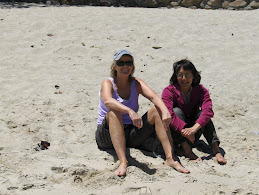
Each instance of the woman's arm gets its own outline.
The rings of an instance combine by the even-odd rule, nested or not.
[[[133,123],[136,127],[141,128],[143,125],[142,119],[138,115],[135,111],[116,100],[112,97],[114,91],[113,88],[111,81],[108,79],[107,79],[102,82],[100,94],[106,107],[110,109],[110,110],[114,110],[125,113],[129,114],[130,117]]]
[[[187,137],[189,139],[190,136],[195,134],[200,128],[206,125],[213,116],[214,114],[212,108],[212,100],[211,102],[209,91],[202,85],[200,85],[200,89],[197,93],[201,94],[201,100],[200,98],[202,112],[196,122],[192,127],[183,129],[183,131],[181,132],[183,136]]]
[[[175,91],[174,91],[172,86],[170,85],[164,89],[162,93],[162,99],[164,102],[171,115],[172,119],[170,126],[176,131],[181,132],[184,127],[185,127],[186,123],[179,118],[174,112],[173,110],[174,106],[174,95]]]
[[[212,107],[212,101],[210,97],[209,91],[202,85],[200,85],[200,89],[199,93],[201,94],[201,105],[200,105],[202,112],[198,119],[197,119],[196,123],[198,123],[202,126],[201,127],[205,126],[214,115],[214,113]]]
[[[160,110],[162,115],[162,119],[164,126],[165,126],[167,130],[171,122],[171,116],[168,110],[163,101],[148,85],[142,80],[138,78],[136,78],[136,87],[138,94],[140,94],[144,96],[144,97],[148,99]]]

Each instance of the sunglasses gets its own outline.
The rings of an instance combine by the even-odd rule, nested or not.
[[[178,78],[183,78],[183,77],[187,78],[191,78],[193,75],[189,73],[185,74],[179,73],[177,75]]]
[[[133,65],[133,61],[118,61],[115,63],[119,66],[124,66],[124,65],[128,66],[132,66]]]

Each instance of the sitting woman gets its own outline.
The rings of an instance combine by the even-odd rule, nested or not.
[[[120,165],[114,173],[118,176],[125,176],[127,170],[128,162],[126,158],[126,147],[132,147],[137,148],[155,131],[162,144],[166,158],[165,165],[169,166],[180,172],[189,173],[189,170],[181,166],[179,162],[175,160],[173,152],[172,141],[169,125],[171,121],[171,116],[162,100],[145,82],[138,78],[134,78],[133,75],[135,68],[133,56],[128,50],[121,50],[114,55],[114,61],[111,66],[111,78],[104,80],[101,85],[99,107],[99,114],[97,123],[96,140],[97,144],[100,149],[114,149],[120,162]],[[150,110],[141,117],[137,113],[139,106],[138,101],[139,93],[155,104]]]
[[[183,60],[176,62],[173,66],[173,74],[170,80],[170,85],[164,89],[162,94],[162,98],[170,113],[172,117],[172,120],[170,126],[172,132],[172,136],[174,143],[181,146],[186,156],[187,157],[192,160],[201,161],[199,157],[193,153],[191,146],[195,141],[199,140],[200,136],[203,134],[211,148],[212,154],[216,156],[217,161],[221,164],[226,164],[226,160],[220,152],[219,147],[220,142],[218,138],[213,124],[211,120],[214,114],[212,108],[212,102],[208,90],[204,86],[200,84],[201,77],[199,73],[191,62],[187,60]]]

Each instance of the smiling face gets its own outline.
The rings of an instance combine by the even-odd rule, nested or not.
[[[194,78],[191,70],[184,70],[182,66],[181,68],[177,74],[177,80],[180,86],[181,91],[186,92],[188,92],[190,89],[193,81],[193,77]]]
[[[120,74],[124,75],[128,75],[129,76],[132,72],[134,65],[134,64],[131,66],[129,66],[124,63],[124,66],[120,66],[116,65],[114,69],[117,71],[117,77]],[[122,62],[126,62],[133,61],[132,57],[127,55],[123,55],[117,62],[124,61]]]

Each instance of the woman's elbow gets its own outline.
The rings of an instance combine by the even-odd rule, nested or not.
[[[109,108],[109,106],[111,103],[110,99],[103,99],[103,102],[106,107]]]

